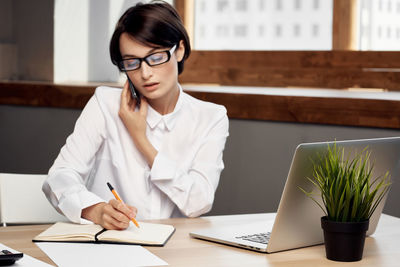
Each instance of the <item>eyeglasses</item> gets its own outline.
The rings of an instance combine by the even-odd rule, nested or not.
[[[175,51],[176,47],[176,45],[174,45],[170,50],[162,51],[153,53],[143,58],[128,58],[123,60],[119,63],[119,67],[121,71],[130,71],[138,69],[141,67],[141,63],[144,61],[150,66],[155,66],[163,64],[169,61],[171,57],[171,54]]]

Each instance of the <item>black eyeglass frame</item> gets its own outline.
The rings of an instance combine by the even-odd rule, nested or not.
[[[161,65],[166,63],[171,59],[172,53],[174,53],[177,46],[176,43],[173,47],[168,50],[158,51],[148,55],[146,57],[140,58],[133,57],[127,58],[124,59],[119,62],[118,66],[120,70],[120,71],[124,71],[124,72],[136,70],[140,69],[143,61],[149,66],[156,66]],[[149,63],[148,58],[159,53],[167,53],[167,60],[161,63],[155,64],[153,64]],[[124,61],[128,60],[132,60],[134,59],[139,60],[139,64],[137,68],[133,69],[126,69],[124,66]]]

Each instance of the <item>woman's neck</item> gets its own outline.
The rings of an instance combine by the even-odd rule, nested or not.
[[[180,91],[178,86],[177,84],[176,90],[171,90],[170,93],[163,97],[159,99],[148,99],[150,106],[160,114],[165,115],[173,112],[174,110],[179,97]]]

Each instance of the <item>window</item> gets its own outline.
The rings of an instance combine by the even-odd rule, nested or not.
[[[234,35],[237,37],[241,37],[239,38],[246,37],[247,33],[247,25],[243,25],[244,24],[240,25],[236,25],[234,28]]]
[[[280,10],[278,11],[282,10],[283,6],[282,8],[282,0],[276,0],[276,10]]]
[[[282,36],[282,25],[278,24],[275,26],[275,36],[279,38],[280,37]]]
[[[259,10],[262,10],[260,11],[264,10],[265,5],[265,1],[264,3],[265,0],[259,0]]]
[[[312,37],[318,37],[319,35],[319,25],[315,24],[313,24],[312,27]]]
[[[296,10],[300,10],[301,6],[301,1],[299,0],[295,0],[294,5],[294,9]]]
[[[247,11],[234,14],[230,8],[227,13],[218,15],[218,24],[213,23],[213,16],[206,16],[206,24],[197,13],[195,6],[203,0],[193,0],[195,4],[193,30],[194,49],[186,71],[180,78],[182,83],[209,83],[242,86],[307,86],[323,88],[365,87],[380,88],[384,84],[387,89],[398,89],[398,84],[393,78],[399,67],[399,52],[379,53],[350,51],[360,49],[353,44],[354,40],[374,45],[376,50],[381,49],[377,46],[380,42],[387,50],[387,23],[380,23],[379,5],[383,5],[381,13],[387,13],[386,1],[370,0],[299,0],[300,9],[296,10],[296,0],[269,0],[261,1],[247,0]],[[223,22],[229,27],[231,35],[220,40],[199,38],[197,32],[202,22],[212,28]],[[233,34],[235,25],[247,24],[246,37],[241,39]],[[397,40],[397,30],[400,26],[391,25],[391,40]],[[348,35],[358,28],[361,36]],[[391,5],[393,10],[400,0],[394,0]],[[380,76],[370,75],[369,71],[378,71]],[[365,63],[374,61],[374,69]],[[184,5],[185,0],[176,0],[180,5]],[[289,52],[272,50],[297,50]],[[218,50],[199,52],[195,50]],[[273,51],[248,51],[250,50],[271,50]],[[228,0],[233,6],[236,1]],[[309,52],[300,50],[317,50]],[[343,12],[344,8],[351,12]],[[363,12],[360,17],[357,12]],[[241,62],[239,67],[236,62]],[[378,33],[382,38],[378,39]],[[398,34],[400,39],[400,29]]]
[[[258,34],[261,38],[262,37],[266,34],[265,33],[264,25],[259,25],[258,30],[259,31]]]
[[[240,11],[245,12],[247,9],[247,1],[245,0],[236,0],[236,10],[240,12]]]
[[[320,1],[318,0],[314,0],[313,2],[313,6],[314,10],[318,10],[320,7]]]
[[[217,38],[224,38],[228,37],[229,33],[229,30],[228,25],[218,25],[216,35]]]
[[[200,4],[200,8],[199,9],[201,13],[206,13],[207,11],[207,3],[206,1],[202,1]]]
[[[201,7],[205,2],[212,3],[210,0],[194,0],[194,11],[193,48],[199,50],[330,50],[332,47],[332,20],[333,0],[316,1],[312,0],[262,0],[258,1],[250,0],[218,0],[215,9],[207,9],[207,12],[202,12]],[[222,29],[217,29],[222,24],[227,26],[226,32],[231,32],[231,34],[224,35],[224,38],[216,38],[212,35],[203,36],[202,27],[207,27],[213,32],[222,32]]]
[[[200,38],[207,38],[206,33],[206,27],[207,26],[203,25],[200,27],[200,31],[199,34]]]
[[[217,10],[219,13],[227,11],[228,5],[228,0],[218,0],[217,3]],[[203,0],[202,5],[205,5],[205,1],[204,2]],[[205,9],[203,9],[203,13],[205,13]]]
[[[400,8],[400,0],[394,0],[378,1],[360,0],[360,42],[359,46],[361,50],[378,50],[382,51],[395,50],[400,50],[400,41],[397,37],[397,32],[394,30],[400,27],[399,13],[394,10],[396,5],[396,9]]]
[[[295,24],[293,28],[293,34],[295,37],[299,37],[300,35],[300,29],[301,29],[299,24]]]

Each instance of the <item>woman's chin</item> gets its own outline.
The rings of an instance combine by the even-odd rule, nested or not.
[[[142,94],[145,98],[151,101],[152,100],[156,100],[160,98],[162,96],[156,91],[148,92],[147,90],[146,92]]]

